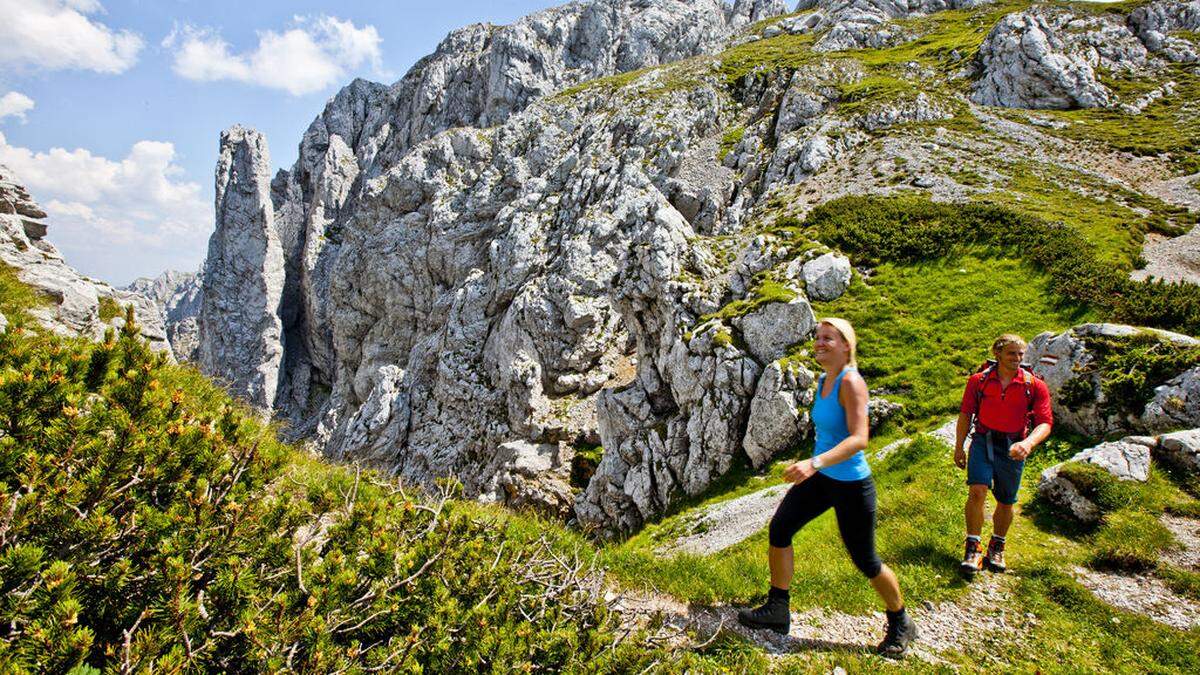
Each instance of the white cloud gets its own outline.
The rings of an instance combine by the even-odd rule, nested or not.
[[[115,31],[88,16],[104,12],[99,0],[0,0],[0,65],[50,70],[81,69],[105,73],[120,73],[132,67],[144,43],[137,33],[126,30]]]
[[[14,117],[24,122],[25,120],[25,113],[35,107],[34,100],[18,92],[12,91],[0,97],[0,121],[7,117]]]
[[[374,26],[367,25],[359,29],[350,21],[327,16],[314,17],[293,17],[294,26],[281,33],[270,30],[258,32],[258,45],[251,51],[235,55],[230,44],[213,31],[188,25],[176,29],[163,41],[163,46],[174,51],[174,71],[185,78],[201,81],[229,80],[288,91],[292,96],[313,93],[343,80],[349,70],[370,62],[375,71],[380,69],[380,37]]]
[[[176,160],[173,143],[139,140],[122,159],[112,160],[81,149],[52,148],[45,153],[11,145],[0,132],[0,164],[6,165],[48,214],[49,240],[61,249],[68,262],[85,273],[116,283],[126,283],[136,276],[154,275],[166,269],[195,269],[203,256],[206,241],[212,229],[213,207],[202,199],[200,184],[186,180]]]

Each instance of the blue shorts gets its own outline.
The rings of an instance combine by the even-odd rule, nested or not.
[[[1015,440],[1008,440],[985,433],[977,433],[970,444],[967,466],[967,485],[977,484],[989,486],[998,503],[1010,505],[1016,503],[1025,460],[1015,460],[1010,457],[1008,448]]]

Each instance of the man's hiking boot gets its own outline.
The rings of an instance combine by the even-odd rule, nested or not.
[[[763,605],[753,609],[743,609],[738,612],[738,620],[742,625],[755,629],[770,629],[777,633],[786,635],[790,628],[790,614],[789,603],[786,598],[769,597]]]
[[[977,539],[967,538],[965,545],[965,551],[963,560],[960,566],[960,571],[969,578],[981,571],[983,564],[983,555],[980,549],[980,543]]]
[[[900,658],[906,654],[911,643],[917,639],[918,631],[915,623],[905,612],[897,617],[889,615],[885,638],[877,647],[877,652],[882,655],[893,658]]]
[[[1005,572],[1006,568],[1004,553],[1005,543],[993,537],[990,541],[984,561],[986,568],[994,572],[1001,573]]]

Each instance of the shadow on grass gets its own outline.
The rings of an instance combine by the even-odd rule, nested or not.
[[[1038,529],[1048,533],[1077,539],[1087,536],[1095,532],[1096,526],[1083,524],[1071,517],[1064,514],[1062,509],[1054,506],[1041,497],[1037,495],[1030,503],[1022,508],[1022,514],[1033,522]]]
[[[895,549],[891,559],[896,563],[913,564],[923,564],[933,568],[949,570],[957,574],[961,560],[957,555],[958,551],[945,548],[929,542],[920,542],[901,546]],[[964,583],[960,578],[955,577],[958,581],[957,586]],[[952,581],[951,587],[957,584]]]
[[[1190,473],[1178,467],[1162,462],[1157,462],[1153,468],[1158,471],[1183,492],[1200,501],[1200,482],[1195,474]],[[1179,515],[1191,515],[1195,517],[1200,516],[1200,503],[1176,506],[1173,510],[1191,511],[1193,513],[1176,514]]]

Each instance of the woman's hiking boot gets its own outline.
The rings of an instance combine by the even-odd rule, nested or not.
[[[983,554],[980,547],[980,541],[974,538],[968,537],[965,543],[965,550],[963,559],[960,567],[960,571],[969,578],[980,572],[983,566]]]
[[[994,572],[1001,573],[1005,572],[1006,568],[1004,553],[1005,542],[994,537],[990,539],[986,555],[984,559],[984,565],[990,570]]]
[[[788,598],[775,595],[770,595],[764,604],[754,609],[743,609],[738,612],[738,621],[743,625],[753,629],[760,629],[767,628],[777,633],[786,635],[790,629],[790,604]]]
[[[906,610],[902,609],[898,612],[887,612],[887,623],[885,639],[877,646],[877,652],[882,655],[893,658],[903,657],[907,653],[909,646],[918,638],[918,631],[915,623],[907,614]]]

